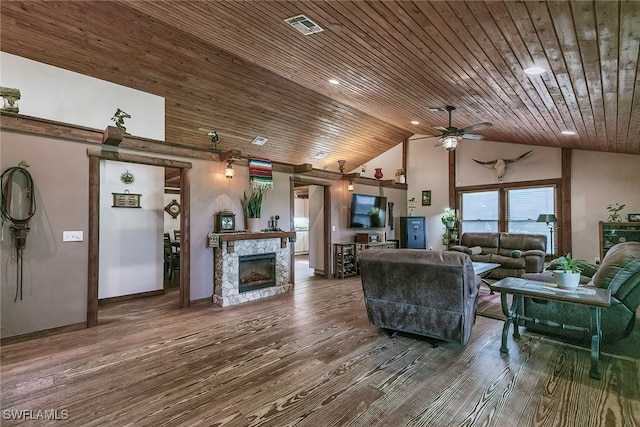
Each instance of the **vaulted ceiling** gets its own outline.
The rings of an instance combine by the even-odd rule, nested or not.
[[[640,87],[639,82],[640,2],[630,1],[383,1],[77,1],[1,1],[1,47],[3,51],[166,97],[166,142],[208,149],[212,146],[207,131],[216,130],[220,139],[217,150],[237,149],[244,155],[260,156],[291,164],[311,163],[316,167],[337,168],[337,159],[346,159],[348,171],[416,134],[439,135],[434,126],[447,126],[447,112],[430,111],[430,107],[456,106],[451,125],[462,128],[482,121],[494,124],[476,132],[493,141],[625,153],[640,153]],[[305,36],[283,20],[304,13],[325,31]],[[535,64],[548,72],[531,77],[522,70]],[[270,139],[264,146],[250,144],[257,135]],[[424,144],[435,144],[437,138],[424,140]],[[328,153],[324,159],[315,158],[319,152]],[[464,145],[483,143],[463,140]],[[560,134],[568,129],[576,135]]]

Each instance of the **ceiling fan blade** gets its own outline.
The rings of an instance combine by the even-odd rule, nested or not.
[[[434,147],[438,147],[443,145],[443,141],[441,138]]]
[[[432,126],[433,129],[439,130],[444,132],[448,132],[450,130],[446,128],[441,126]]]
[[[480,140],[484,139],[484,136],[482,135],[466,133],[461,135],[461,136],[463,139],[476,140]]]
[[[492,126],[492,124],[488,122],[485,122],[476,124],[460,129],[461,134],[462,133],[467,133],[467,132]]]
[[[421,140],[423,139],[438,138],[441,136],[439,135],[426,135],[428,136],[424,136],[416,138],[411,139],[411,141]]]

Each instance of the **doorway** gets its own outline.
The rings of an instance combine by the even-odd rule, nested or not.
[[[190,232],[189,228],[190,218],[190,175],[191,163],[124,153],[112,152],[104,152],[100,149],[87,149],[89,160],[89,209],[88,232],[88,253],[87,320],[87,327],[98,326],[98,295],[100,275],[100,195],[101,173],[100,160],[107,160],[137,164],[178,168],[180,172],[181,201],[180,238],[181,253],[180,262],[180,307],[186,307],[190,306]]]
[[[292,229],[296,231],[296,240],[295,249],[292,255],[292,263],[295,267],[294,272],[294,284],[296,278],[301,280],[313,277],[329,277],[330,273],[329,229],[331,205],[330,200],[330,185],[315,180],[291,177],[291,207]]]

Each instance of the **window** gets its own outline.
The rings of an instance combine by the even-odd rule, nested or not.
[[[460,190],[461,212],[461,232],[497,232],[504,231],[512,233],[535,234],[547,235],[547,253],[556,253],[550,245],[556,246],[556,240],[552,238],[557,236],[555,228],[559,224],[554,224],[551,229],[546,223],[536,222],[539,214],[557,214],[556,207],[556,185],[519,187],[502,186],[501,188],[470,191]],[[551,236],[552,230],[555,235]]]
[[[474,232],[497,232],[499,216],[498,212],[499,192],[496,190],[492,191],[470,192],[462,194],[461,229],[461,233]]]
[[[530,188],[509,189],[505,191],[508,203],[507,216],[507,231],[511,233],[538,234],[547,236],[547,253],[553,253],[551,245],[552,239],[550,235],[550,229],[546,223],[536,222],[539,214],[555,214],[555,191],[554,187],[534,187]]]

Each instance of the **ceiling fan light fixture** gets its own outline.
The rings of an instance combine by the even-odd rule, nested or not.
[[[524,72],[529,75],[539,75],[545,73],[547,70],[541,67],[535,66],[534,66],[524,69]]]
[[[459,136],[454,135],[450,135],[442,138],[441,138],[440,142],[441,142],[443,147],[448,151],[452,151],[453,150],[457,147],[458,143],[462,138]]]

